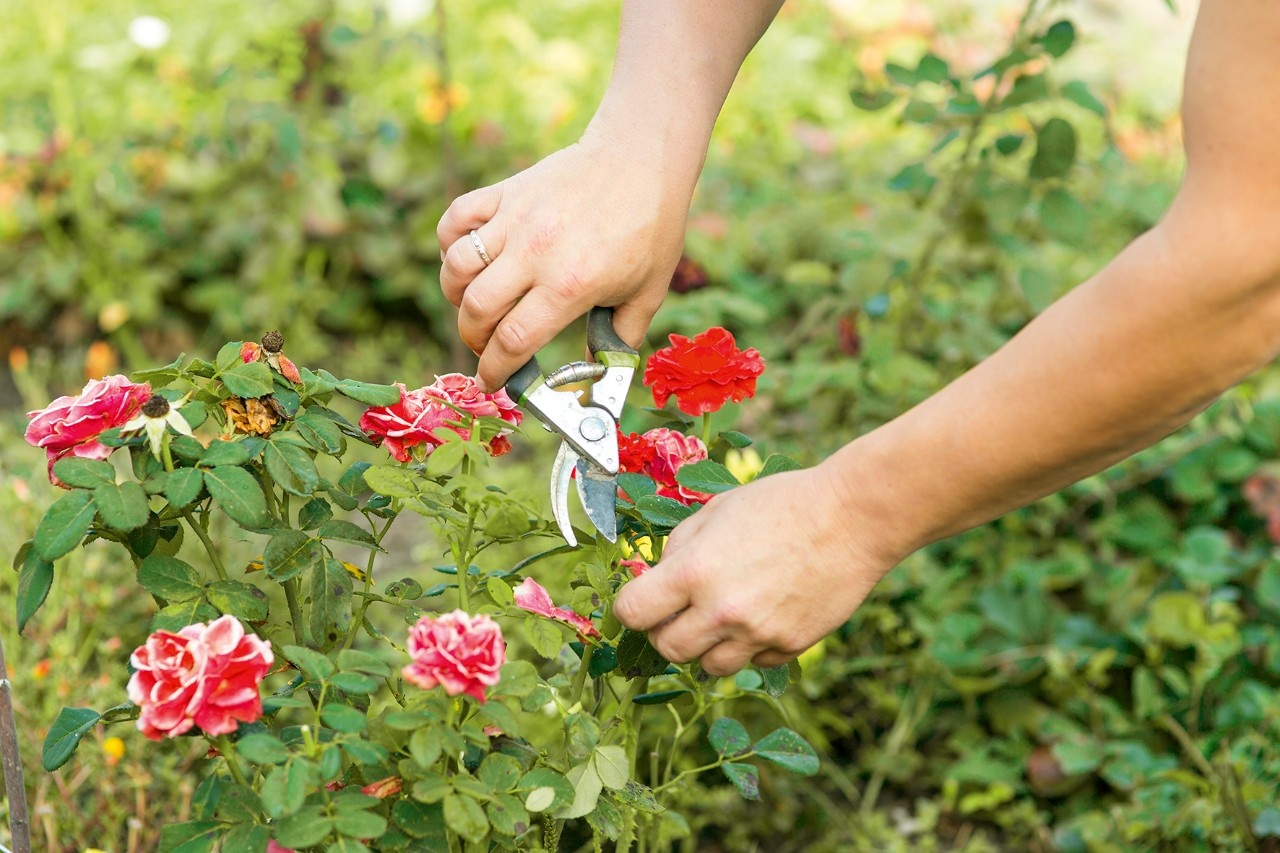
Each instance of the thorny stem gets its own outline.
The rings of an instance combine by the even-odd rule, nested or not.
[[[8,797],[11,842],[14,847],[13,853],[30,853],[29,820],[25,786],[12,699],[12,687],[8,677],[3,647],[0,642],[0,762],[3,766],[3,777]]]
[[[351,647],[364,621],[364,615],[369,605],[374,598],[371,592],[373,573],[373,565],[377,552],[371,549],[365,571],[364,591],[341,649],[345,650]],[[369,521],[371,530],[374,534],[376,543],[380,546],[395,518],[388,519],[380,534],[376,529],[376,524],[370,517]]]
[[[583,653],[578,670],[575,674],[571,692],[572,698],[571,706],[581,702],[582,695],[595,647],[587,643],[583,648]]]
[[[195,518],[190,509],[182,508],[181,514],[203,545],[220,579],[227,580],[228,575],[215,547],[204,528]],[[170,446],[171,435],[167,431],[163,436],[161,442],[161,456],[165,472],[172,473],[175,467]]]
[[[233,779],[243,787],[248,788],[249,784],[234,756],[233,748],[228,735],[220,735],[211,740],[221,754]]]
[[[298,580],[295,576],[284,582],[283,586],[290,614],[295,640],[298,646],[307,646],[303,626],[303,619],[298,597]]]
[[[471,549],[476,519],[479,509],[479,504],[472,504],[468,512],[467,526],[460,546],[455,552],[455,564],[457,572],[460,606],[464,612],[470,612],[469,603],[470,594],[469,585],[470,575]],[[469,457],[464,457],[462,465],[462,475],[467,476],[472,474],[473,463]]]

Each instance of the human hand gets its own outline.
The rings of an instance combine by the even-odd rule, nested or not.
[[[443,251],[441,286],[445,297],[459,308],[459,337],[479,356],[478,380],[493,391],[568,324],[594,306],[613,306],[615,329],[627,343],[638,347],[666,292],[681,251],[689,202],[696,175],[675,174],[643,138],[616,139],[594,127],[577,143],[550,156],[513,177],[457,198],[441,219],[436,231]],[[474,229],[492,262],[486,265],[468,235]]]
[[[831,472],[824,466],[774,475],[717,496],[672,532],[657,565],[621,588],[614,609],[623,624],[635,630],[648,630],[649,642],[668,660],[681,663],[700,658],[703,669],[714,675],[730,675],[751,662],[764,667],[787,663],[842,624],[901,557],[878,542],[883,526],[859,515],[844,498]]]

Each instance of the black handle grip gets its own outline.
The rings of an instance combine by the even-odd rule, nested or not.
[[[587,340],[588,348],[594,358],[600,352],[614,352],[637,356],[639,352],[620,338],[614,329],[613,322],[614,309],[610,307],[593,307],[588,314],[587,325]]]
[[[514,401],[519,402],[527,391],[542,377],[542,372],[536,356],[531,358],[506,381],[505,388],[508,394]]]

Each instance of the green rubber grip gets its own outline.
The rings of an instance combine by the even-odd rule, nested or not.
[[[543,378],[542,372],[536,357],[532,357],[506,381],[505,388],[512,401],[522,402],[526,393]]]
[[[613,325],[614,308],[604,307],[593,307],[588,314],[587,325],[587,342],[589,351],[598,361],[600,353],[618,353],[638,357],[638,351],[629,345],[618,336]]]

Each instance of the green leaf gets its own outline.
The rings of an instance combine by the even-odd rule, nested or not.
[[[1099,116],[1105,118],[1107,114],[1107,108],[1091,91],[1083,81],[1070,81],[1062,87],[1061,93],[1066,99]]]
[[[271,522],[262,488],[256,477],[243,468],[232,466],[218,466],[204,471],[204,482],[211,496],[228,516],[244,529],[256,530],[268,527]]]
[[[444,816],[446,824],[463,838],[473,843],[480,843],[488,834],[489,822],[480,804],[474,799],[466,795],[451,793],[444,798]]]
[[[744,726],[737,720],[727,717],[723,717],[714,721],[707,738],[719,756],[733,757],[747,751],[751,743],[750,737]]]
[[[753,441],[750,437],[743,433],[731,430],[720,432],[716,440],[724,442],[733,448],[740,449],[752,445]]]
[[[314,530],[333,517],[333,511],[329,502],[322,498],[317,497],[310,500],[300,507],[298,513],[298,526],[303,530]]]
[[[543,657],[553,659],[557,656],[565,641],[563,633],[553,622],[532,616],[525,619],[526,636],[534,651]]]
[[[225,827],[222,822],[211,820],[200,820],[178,824],[170,824],[162,827],[159,842],[159,848],[167,853],[206,853],[212,849]]]
[[[340,562],[333,559],[327,559],[314,563],[310,585],[311,602],[309,618],[312,635],[317,645],[328,646],[344,636],[350,627],[352,616],[353,579]]]
[[[228,342],[220,348],[215,356],[215,366],[217,370],[225,370],[237,364],[244,363],[241,356],[242,342]]]
[[[477,778],[495,791],[500,792],[507,792],[515,789],[523,771],[520,764],[514,757],[494,752],[484,758],[477,772]]]
[[[805,776],[815,775],[818,771],[820,764],[817,754],[804,738],[789,728],[779,728],[756,743],[754,747],[755,754],[792,772]]]
[[[248,760],[255,764],[262,765],[278,765],[283,764],[289,759],[289,751],[286,745],[273,735],[265,733],[254,733],[240,738],[236,743],[236,750]]]
[[[626,629],[621,636],[617,648],[617,654],[619,669],[628,680],[640,677],[650,677],[663,673],[669,664],[651,645],[644,633]]]
[[[801,470],[803,466],[795,460],[782,454],[770,454],[764,461],[760,472],[757,476],[757,480],[773,474]]]
[[[149,593],[170,602],[183,602],[198,598],[204,594],[204,587],[196,570],[185,562],[174,557],[158,555],[148,556],[137,569],[137,581]]]
[[[361,673],[342,672],[334,675],[330,680],[334,687],[348,694],[370,694],[377,691],[382,683],[372,677]]]
[[[270,369],[265,362],[254,362],[246,363],[242,362],[222,371],[219,377],[228,390],[236,396],[244,398],[256,398],[272,393],[274,383]]]
[[[321,806],[316,805],[303,808],[291,816],[283,818],[275,825],[274,838],[280,845],[294,849],[311,847],[320,844],[334,829],[334,819],[323,812]]]
[[[269,818],[276,819],[296,813],[302,807],[309,789],[318,777],[313,765],[295,757],[286,765],[272,769],[264,781],[261,794],[263,808]]]
[[[936,178],[930,174],[923,163],[912,163],[899,170],[887,183],[887,188],[896,192],[918,193],[924,195],[928,193],[936,183]]]
[[[401,390],[396,385],[384,385],[360,382],[355,380],[345,379],[339,380],[327,371],[320,370],[316,373],[321,379],[333,385],[335,390],[347,397],[370,406],[393,406],[401,400]]]
[[[790,682],[790,664],[783,664],[778,666],[761,669],[764,689],[771,696],[778,697],[784,694]]]
[[[916,70],[916,78],[921,81],[941,84],[947,82],[950,77],[950,70],[947,62],[935,54],[926,52],[918,62]]]
[[[318,488],[320,477],[314,462],[305,450],[286,441],[272,440],[264,447],[263,455],[265,466],[275,483],[288,493],[303,497],[310,497]]]
[[[320,526],[317,531],[317,536],[322,539],[338,541],[373,550],[382,551],[371,533],[351,522],[339,519],[333,519]]]
[[[693,510],[689,507],[673,499],[656,495],[639,497],[635,502],[636,507],[645,521],[655,527],[668,529],[673,528],[692,514]]]
[[[152,618],[149,628],[150,632],[161,631],[177,632],[189,625],[210,621],[217,618],[220,614],[200,597],[187,601],[171,604],[157,612]]]
[[[160,388],[171,383],[183,375],[181,364],[185,357],[185,353],[180,355],[173,361],[167,365],[159,367],[142,369],[129,373],[130,381],[136,383],[146,383],[151,385],[155,388]]]
[[[555,813],[555,817],[562,819],[573,819],[583,817],[595,809],[604,785],[591,762],[577,765],[570,769],[566,777],[574,790],[574,800],[570,805]]]
[[[1105,755],[1102,745],[1095,742],[1082,742],[1078,743],[1065,741],[1053,744],[1052,751],[1060,765],[1063,772],[1069,775],[1091,772],[1099,767]]]
[[[195,468],[179,468],[168,474],[164,482],[163,492],[166,499],[175,507],[181,508],[192,504],[199,497],[204,485],[203,473]]]
[[[141,527],[146,524],[150,514],[147,497],[140,484],[132,481],[117,484],[102,485],[94,489],[94,502],[105,525],[113,529],[127,532]]]
[[[81,740],[102,717],[98,712],[87,708],[63,708],[50,728],[43,743],[41,759],[43,768],[50,772],[57,770],[68,761],[77,748]]]
[[[743,763],[727,763],[721,766],[723,771],[744,799],[751,800],[760,800],[758,769],[754,765]]]
[[[1013,87],[1001,102],[1001,109],[1016,107],[1048,98],[1048,87],[1046,77],[1042,74],[1029,74],[1018,77],[1015,81]]]
[[[85,489],[93,489],[103,485],[115,484],[116,474],[114,467],[104,460],[99,460],[68,456],[56,462],[53,467],[53,474],[66,486]]]
[[[411,498],[418,492],[411,474],[402,468],[387,465],[368,467],[363,473],[363,478],[368,487],[381,494],[398,498]]]
[[[527,831],[530,825],[529,815],[519,799],[509,795],[498,795],[489,802],[486,808],[489,821],[494,831],[500,834],[512,837],[520,835]]]
[[[741,485],[735,476],[723,464],[710,460],[703,460],[693,463],[684,465],[676,471],[677,483],[695,491],[713,494],[721,493]]]
[[[624,787],[615,792],[615,796],[623,803],[639,811],[650,814],[659,814],[664,812],[665,808],[658,803],[654,791],[641,783],[634,780],[629,780]]]
[[[615,841],[619,838],[624,830],[622,815],[614,804],[608,798],[599,798],[593,811],[586,816],[588,824],[597,836],[606,838]]]
[[[869,89],[855,88],[850,93],[851,101],[856,108],[866,111],[872,112],[881,110],[890,105],[897,99],[893,93],[882,89]]]
[[[1062,118],[1055,117],[1050,119],[1038,130],[1036,138],[1037,148],[1029,168],[1029,177],[1040,180],[1061,177],[1069,171],[1075,160],[1077,143],[1075,129],[1071,124]]]
[[[343,800],[338,800],[339,809],[335,817],[335,828],[340,834],[353,838],[361,839],[368,838],[380,838],[385,832],[387,828],[387,820],[379,814],[365,809],[342,808]]]
[[[692,691],[682,688],[651,692],[639,695],[633,700],[635,705],[656,705],[669,703],[683,696],[690,694]]]
[[[302,415],[294,422],[299,433],[315,450],[334,456],[339,456],[344,452],[346,444],[343,434],[333,420],[319,413],[308,411]]]
[[[233,466],[242,466],[248,463],[261,449],[260,443],[243,440],[237,440],[215,439],[209,445],[200,456],[199,465],[206,467],[214,467],[222,465]]]
[[[1047,31],[1035,40],[1051,56],[1055,58],[1063,56],[1073,45],[1075,38],[1075,28],[1071,21],[1063,19],[1056,22],[1049,27]]]
[[[509,607],[514,605],[514,594],[511,586],[502,579],[494,577],[489,577],[486,581],[485,587],[491,599],[498,605],[502,607]]]
[[[408,835],[416,839],[431,839],[439,842],[441,846],[424,845],[421,849],[425,851],[448,850],[442,804],[438,803],[428,804],[416,802],[408,798],[398,800],[392,808],[392,818],[395,824]]]
[[[344,649],[337,655],[337,665],[340,670],[350,672],[358,672],[380,677],[391,676],[391,667],[380,658],[370,653],[355,649]]]
[[[319,682],[329,678],[335,671],[334,663],[326,656],[305,647],[293,645],[283,645],[282,651],[287,660],[294,664],[311,679]]]
[[[545,767],[539,767],[531,770],[521,777],[517,790],[529,792],[525,800],[525,807],[532,812],[539,812],[561,809],[573,802],[575,791],[574,787],[564,775]]]
[[[604,787],[615,790],[624,787],[630,775],[629,763],[626,752],[622,746],[614,745],[600,746],[592,755],[592,764]]]
[[[1004,134],[996,139],[994,145],[997,151],[1002,155],[1007,156],[1015,152],[1021,147],[1025,140],[1024,136],[1020,134]]]
[[[263,622],[268,616],[269,602],[267,594],[254,585],[239,581],[227,580],[213,582],[207,589],[207,599],[210,604],[224,614],[228,614],[247,622]]]
[[[1054,238],[1071,245],[1077,245],[1083,242],[1088,231],[1090,215],[1084,205],[1069,192],[1061,188],[1054,188],[1046,194],[1040,205],[1040,219],[1045,230]]]
[[[232,851],[246,851],[246,853],[261,853],[265,851],[270,838],[270,829],[266,826],[249,823],[243,823],[232,827],[224,837],[222,849],[228,853]]]
[[[20,634],[30,619],[44,603],[51,588],[54,576],[53,564],[42,558],[32,549],[27,549],[18,581],[16,601],[17,629]]]
[[[321,711],[321,720],[328,726],[336,731],[346,734],[353,734],[361,732],[367,727],[367,720],[364,713],[346,705],[329,703],[325,705]]]
[[[39,556],[51,562],[68,553],[78,545],[88,531],[96,513],[92,492],[80,490],[73,490],[53,503],[41,519],[32,540],[33,547]]]
[[[306,569],[321,565],[325,559],[323,547],[317,540],[300,531],[286,530],[272,537],[266,546],[263,557],[264,568],[269,577],[279,581],[283,581],[294,577]]]
[[[645,496],[653,496],[656,492],[656,484],[653,479],[645,475],[637,473],[622,472],[617,475],[618,485],[630,500],[634,501]]]

